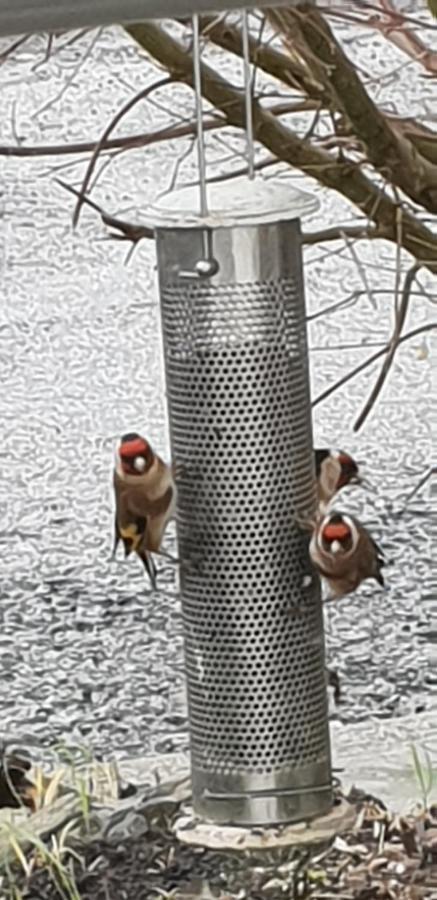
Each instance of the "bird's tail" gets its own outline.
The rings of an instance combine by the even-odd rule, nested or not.
[[[152,555],[149,551],[145,550],[138,551],[138,555],[142,562],[149,578],[151,583],[152,589],[156,591],[156,586],[157,572],[155,564]]]

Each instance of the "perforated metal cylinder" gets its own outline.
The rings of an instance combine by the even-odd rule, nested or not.
[[[288,221],[211,227],[207,234],[199,226],[157,228],[158,264],[172,457],[183,470],[179,483],[177,518],[188,696],[194,811],[218,823],[266,824],[307,819],[327,812],[332,804],[329,739],[324,664],[323,623],[318,581],[310,568],[307,538],[296,520],[314,508],[314,477],[306,331],[299,221],[288,212]],[[205,257],[206,245],[219,267],[211,278],[195,278],[196,263]]]

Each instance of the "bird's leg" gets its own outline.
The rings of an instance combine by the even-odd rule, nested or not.
[[[330,669],[327,666],[325,669],[325,673],[328,686],[333,688],[334,696],[334,701],[337,706],[341,701],[342,696],[340,679],[337,671]]]
[[[115,517],[114,530],[114,536],[113,547],[111,556],[111,560],[115,559],[117,548],[121,538],[117,520],[117,517]]]
[[[157,573],[154,561],[152,555],[147,551],[139,551],[138,555],[142,562],[145,570],[149,578],[151,584],[152,590],[157,590]]]

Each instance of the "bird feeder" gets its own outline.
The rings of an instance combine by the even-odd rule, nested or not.
[[[243,12],[248,178],[207,185],[203,142],[198,17],[193,18],[194,76],[198,130],[199,191],[190,187],[167,195],[150,211],[156,235],[166,382],[172,457],[183,472],[178,491],[177,520],[185,646],[194,811],[218,824],[263,825],[307,819],[329,812],[332,802],[322,611],[318,579],[313,575],[308,556],[308,539],[298,523],[314,509],[314,467],[300,226],[300,218],[318,207],[313,197],[280,180],[263,181],[254,177],[247,19]]]
[[[251,80],[247,14],[242,12],[244,57],[248,178],[213,186],[207,184],[202,119],[199,11],[229,7],[229,0],[174,0],[169,6],[149,0],[101,0],[44,4],[38,0],[0,1],[0,35],[152,18],[193,12],[193,49],[200,193],[187,189],[166,196],[149,215],[155,222],[170,434],[173,460],[184,470],[179,484],[177,514],[194,811],[215,823],[265,826],[320,817],[332,808],[332,792],[324,662],[324,638],[319,584],[309,565],[308,539],[298,524],[314,507],[314,470],[300,229],[300,218],[317,208],[313,197],[291,188],[288,182],[254,178]]]

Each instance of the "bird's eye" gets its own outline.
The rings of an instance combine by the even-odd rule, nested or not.
[[[133,466],[137,472],[143,472],[146,466],[146,462],[144,458],[139,456],[134,459]]]

